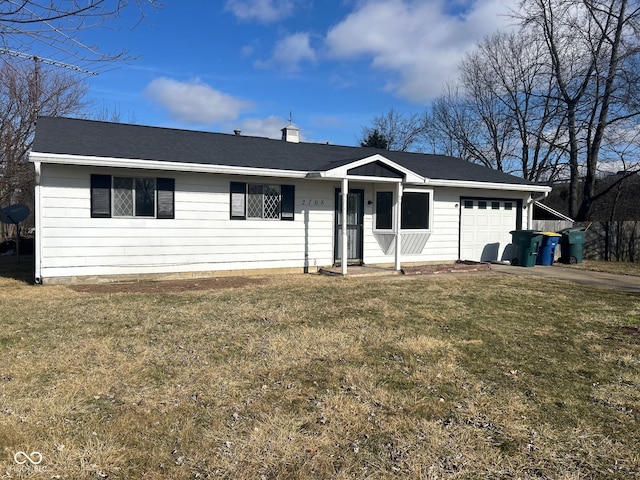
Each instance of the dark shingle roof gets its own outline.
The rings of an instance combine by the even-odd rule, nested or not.
[[[413,153],[312,143],[294,143],[264,138],[164,128],[56,117],[39,117],[32,151],[41,153],[151,160],[159,161],[303,171],[325,171],[377,153],[422,176],[431,179],[469,181],[525,185],[532,184],[526,180],[456,158],[440,155]]]

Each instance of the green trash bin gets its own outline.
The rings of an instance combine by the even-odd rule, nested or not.
[[[581,263],[583,258],[583,251],[585,240],[585,227],[572,227],[557,232],[562,235],[559,242],[561,250],[560,262],[567,264],[574,264]]]
[[[516,230],[509,232],[512,236],[512,242],[516,249],[516,255],[512,260],[512,265],[517,265],[525,267],[531,267],[535,266],[539,246],[540,246],[543,236],[542,232],[534,230]]]

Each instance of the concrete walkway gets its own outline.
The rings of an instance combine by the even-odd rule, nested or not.
[[[528,275],[553,279],[564,280],[584,284],[593,285],[604,288],[608,288],[640,294],[640,277],[636,276],[616,274],[583,270],[565,267],[560,265],[546,266],[523,267],[495,264],[491,266],[493,271],[504,274],[523,275]]]

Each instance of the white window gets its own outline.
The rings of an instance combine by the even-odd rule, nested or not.
[[[247,184],[247,218],[276,219],[280,219],[280,185],[254,184]]]
[[[265,184],[249,184],[241,182],[231,182],[230,187],[230,218],[234,220],[257,219],[294,220],[294,209],[295,187],[291,185]]]
[[[113,216],[146,216],[151,217],[155,216],[155,198],[156,182],[155,178],[113,177]]]
[[[91,186],[91,218],[129,217],[153,217],[165,219],[174,219],[175,180],[171,178],[112,177],[111,175],[91,174],[90,178]]]
[[[407,190],[403,193],[401,211],[401,230],[431,230],[432,205],[432,191]],[[393,191],[376,191],[375,220],[375,230],[393,230],[394,220],[394,200],[395,196]]]
[[[430,230],[430,225],[431,196],[430,192],[414,192],[408,191],[403,194],[402,201],[401,230]]]

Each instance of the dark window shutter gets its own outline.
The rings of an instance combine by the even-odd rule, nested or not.
[[[111,176],[107,175],[91,174],[91,218],[111,218]]]
[[[157,207],[157,218],[164,219],[171,219],[175,218],[175,179],[169,178],[157,178],[156,183]]]
[[[230,219],[241,220],[246,219],[246,183],[242,182],[230,182]]]
[[[295,186],[291,185],[281,185],[281,220],[294,220],[295,190]]]

